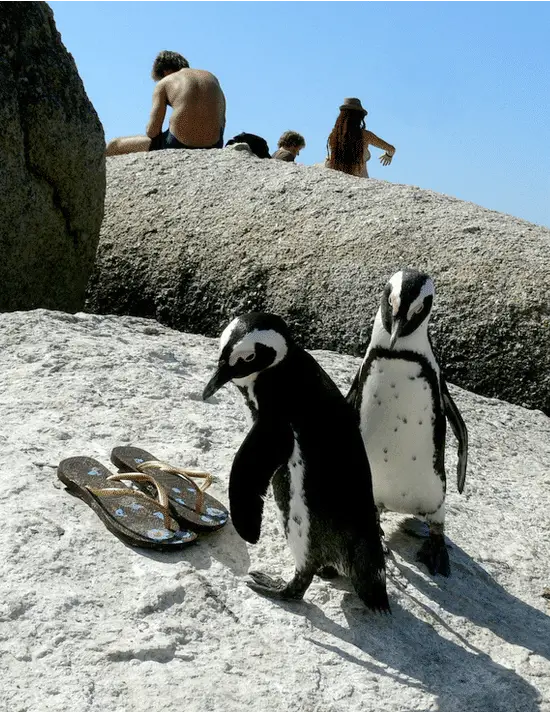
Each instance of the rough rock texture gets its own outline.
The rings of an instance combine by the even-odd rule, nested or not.
[[[470,429],[470,468],[463,496],[449,483],[448,530],[453,577],[432,579],[413,558],[420,542],[401,531],[402,516],[383,519],[396,562],[388,580],[393,616],[369,615],[344,579],[314,581],[302,603],[278,605],[253,593],[244,583],[250,566],[289,577],[292,560],[278,527],[272,500],[267,501],[262,536],[257,546],[247,546],[229,525],[180,553],[164,554],[130,549],[110,534],[90,508],[64,491],[54,472],[61,458],[85,453],[107,464],[112,446],[133,442],[174,463],[210,469],[217,478],[212,491],[227,503],[227,480],[232,458],[246,431],[242,397],[229,385],[205,404],[199,396],[215,365],[217,346],[213,340],[179,333],[142,319],[36,312],[0,315],[0,406],[0,509],[2,513],[0,605],[0,708],[13,712],[152,712],[265,712],[429,712],[550,712],[550,602],[542,596],[550,581],[550,421],[544,414],[451,389]],[[327,352],[315,354],[342,389],[348,387],[359,360]],[[350,516],[361,516],[360,505],[346,489],[345,473],[335,473],[336,496],[350,497]],[[454,445],[448,452],[448,469],[455,468]]]
[[[275,311],[289,320],[311,348],[326,348],[356,355],[364,353],[383,286],[391,273],[404,266],[415,266],[434,275],[437,292],[432,331],[450,380],[477,392],[550,411],[550,231],[518,219],[418,188],[350,177],[327,169],[260,160],[234,151],[179,151],[109,159],[105,221],[102,228],[96,271],[91,282],[89,308],[95,312],[149,316],[178,329],[214,336],[233,315],[251,309]]]
[[[51,9],[43,2],[3,2],[0,17],[0,283],[0,311],[44,307],[74,311],[83,308],[86,286],[93,264],[103,212],[105,190],[104,137],[102,126],[86,94],[72,57],[66,50],[56,29]]]

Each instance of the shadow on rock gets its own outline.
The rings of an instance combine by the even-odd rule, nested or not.
[[[196,541],[178,552],[164,552],[133,547],[128,547],[143,556],[167,564],[179,564],[183,561],[200,570],[206,570],[210,568],[214,559],[238,576],[243,576],[247,573],[250,566],[250,560],[246,543],[236,532],[230,521],[221,530],[205,534],[201,533]]]
[[[431,624],[422,620],[392,601],[393,616],[370,615],[355,595],[350,593],[343,596],[342,609],[349,627],[340,626],[328,618],[317,606],[307,604],[304,613],[314,628],[357,648],[372,657],[374,661],[366,660],[342,649],[339,645],[311,639],[313,643],[323,649],[337,654],[349,663],[355,664],[374,674],[390,678],[408,688],[416,688],[436,697],[437,709],[447,712],[501,712],[506,709],[524,712],[538,712],[538,691],[512,670],[496,663],[486,654],[470,646],[473,652],[441,636]]]
[[[414,570],[421,566],[416,560],[416,554],[418,550],[418,539],[412,537],[403,527],[411,527],[411,520],[405,520],[399,529],[393,532],[388,541],[389,548],[395,551],[414,568],[406,571],[406,577],[416,589],[439,605],[443,609],[455,615],[467,618],[476,625],[490,630],[501,639],[511,644],[521,646],[534,653],[550,660],[550,617],[541,611],[527,604],[509,593],[463,550],[451,541],[450,552],[452,575],[447,579],[437,576],[428,581]]]

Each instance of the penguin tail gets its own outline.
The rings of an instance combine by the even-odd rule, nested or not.
[[[382,613],[391,613],[386,586],[386,576],[383,552],[374,551],[364,540],[356,545],[350,559],[350,571],[349,575],[353,586],[357,594],[369,609]]]

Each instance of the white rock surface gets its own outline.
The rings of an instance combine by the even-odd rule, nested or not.
[[[200,393],[215,364],[217,348],[215,340],[179,333],[142,319],[35,311],[0,315],[1,412],[0,485],[2,532],[0,539],[0,709],[12,712],[58,711],[85,712],[241,712],[245,710],[280,712],[403,712],[437,710],[448,712],[550,711],[550,603],[541,595],[550,584],[550,420],[542,414],[452,389],[470,429],[470,469],[463,497],[450,482],[448,526],[454,575],[449,580],[431,579],[413,558],[420,543],[399,529],[400,516],[384,521],[400,572],[393,568],[388,582],[393,616],[374,616],[364,609],[345,580],[313,582],[302,603],[280,605],[260,597],[245,586],[245,574],[251,566],[289,577],[293,564],[276,522],[273,502],[267,502],[262,539],[249,548],[229,526],[179,553],[163,554],[130,549],[109,533],[89,507],[66,493],[56,477],[56,464],[64,457],[83,454],[108,464],[110,449],[117,444],[139,444],[168,461],[209,469],[217,476],[212,492],[227,503],[227,478],[232,458],[247,429],[239,394],[228,386],[204,404]],[[358,359],[325,352],[314,353],[343,390],[350,383]],[[349,497],[350,512],[361,508],[346,487],[345,473],[334,473],[336,496]],[[455,455],[451,448],[447,466],[454,471]]]

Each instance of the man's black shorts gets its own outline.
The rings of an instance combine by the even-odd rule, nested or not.
[[[166,131],[161,133],[151,140],[149,151],[169,149],[196,149],[201,148],[206,149],[223,148],[223,128],[222,130],[218,142],[214,145],[202,147],[196,146],[188,146],[179,142],[177,138],[167,129]]]

